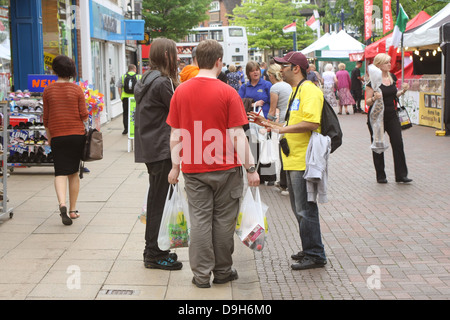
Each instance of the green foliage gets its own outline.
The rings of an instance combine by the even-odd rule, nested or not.
[[[142,13],[145,21],[145,27],[150,33],[151,38],[164,37],[177,41],[187,35],[190,29],[197,26],[200,22],[208,19],[207,13],[211,0],[144,0]]]
[[[233,14],[229,16],[231,24],[245,27],[247,30],[249,48],[270,49],[270,50],[283,49],[292,50],[293,46],[293,33],[283,33],[282,28],[296,20],[297,24],[297,44],[298,48],[303,48],[314,42],[314,35],[312,30],[307,26],[305,17],[300,16],[300,8],[296,8],[290,1],[274,0],[266,0],[264,1],[242,1],[241,6],[234,7]],[[305,6],[302,8],[316,8],[316,6]]]

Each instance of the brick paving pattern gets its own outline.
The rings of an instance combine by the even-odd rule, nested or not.
[[[366,123],[366,115],[357,114],[339,116],[344,134],[344,144],[330,156],[329,166],[328,203],[319,205],[322,233],[328,261],[325,268],[302,271],[292,271],[290,255],[300,250],[298,225],[290,206],[289,197],[283,196],[272,187],[262,187],[262,197],[269,207],[268,215],[269,233],[264,250],[260,253],[255,253],[256,264],[264,299],[448,299],[450,295],[449,231],[450,193],[450,137],[435,137],[435,129],[417,126],[402,132],[409,174],[414,181],[409,185],[396,183],[393,171],[393,162],[391,150],[386,150],[385,161],[388,184],[377,184],[370,149],[370,137]]]
[[[254,253],[236,240],[233,264],[239,272],[239,279],[224,285],[214,285],[209,289],[199,289],[192,284],[187,247],[176,250],[184,266],[182,270],[173,272],[145,269],[142,262],[145,226],[137,219],[148,187],[148,178],[144,164],[134,164],[134,154],[127,152],[127,138],[122,135],[121,118],[117,118],[102,127],[105,159],[87,164],[91,172],[82,180],[79,201],[80,218],[70,227],[63,226],[58,213],[53,181],[53,169],[49,167],[17,168],[8,180],[9,206],[14,207],[14,217],[0,222],[0,299],[119,299],[188,300],[311,300],[448,299],[450,295],[449,231],[450,193],[450,137],[437,137],[433,128],[416,126],[403,132],[409,175],[415,181],[408,185],[395,183],[391,149],[386,151],[386,171],[389,184],[376,184],[365,115],[340,115],[345,144],[330,156],[329,170],[328,203],[319,205],[322,231],[328,262],[324,268],[300,271],[291,270],[291,254],[301,250],[297,223],[290,206],[289,198],[280,194],[274,187],[261,186],[262,199],[269,207],[268,215],[269,231],[264,250]],[[71,288],[73,267],[80,268],[81,288]],[[125,292],[134,291],[132,295],[108,295],[107,292]]]

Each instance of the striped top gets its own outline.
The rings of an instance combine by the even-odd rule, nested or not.
[[[49,130],[51,137],[52,138],[60,136],[77,135],[84,135],[85,131],[83,121],[88,120],[88,112],[83,91],[78,85],[68,82],[54,82],[45,88],[43,96],[43,119],[44,127]]]

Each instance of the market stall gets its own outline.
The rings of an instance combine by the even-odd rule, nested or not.
[[[406,106],[413,112],[413,118],[418,124],[433,127],[439,129],[443,129],[444,125],[448,126],[450,123],[444,123],[442,111],[445,103],[446,114],[450,112],[450,104],[444,100],[445,80],[445,70],[444,55],[441,49],[441,44],[439,32],[441,27],[445,24],[450,22],[450,3],[441,10],[422,24],[405,32],[403,36],[403,45],[406,50],[414,52],[413,56],[414,74],[423,76],[419,79],[416,77],[404,79],[410,83],[411,89],[406,96],[407,102]]]
[[[326,34],[320,38],[310,46],[301,51],[304,54],[309,58],[313,58],[319,61],[339,61],[344,62],[349,61],[349,53],[364,52],[365,45],[361,43],[346,33],[344,29],[337,33]]]

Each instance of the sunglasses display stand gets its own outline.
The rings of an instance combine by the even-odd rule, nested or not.
[[[2,115],[3,117],[1,125],[1,137],[2,135],[1,144],[2,145],[1,152],[1,171],[2,189],[0,189],[1,193],[1,198],[0,202],[1,206],[0,211],[0,221],[6,218],[13,218],[13,208],[8,208],[7,184],[8,174],[8,165],[7,161],[8,153],[8,143],[9,137],[7,128],[9,113],[9,102],[5,101],[0,102]]]
[[[7,159],[8,167],[11,172],[17,167],[48,166],[53,166],[53,156],[46,136],[46,132],[43,123],[43,108],[42,99],[39,93],[33,93],[31,97],[16,99],[10,102],[9,109],[9,122],[7,123],[8,139],[8,157]]]

